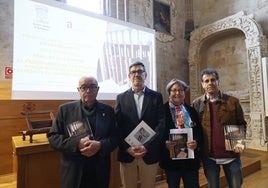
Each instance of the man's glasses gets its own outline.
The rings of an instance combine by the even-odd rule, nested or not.
[[[84,92],[88,90],[91,92],[96,92],[98,88],[98,86],[96,85],[83,85],[77,88],[79,91]]]
[[[135,71],[130,71],[129,74],[131,75],[135,75],[137,73],[139,75],[140,75],[144,72],[146,71],[142,70],[137,70]]]

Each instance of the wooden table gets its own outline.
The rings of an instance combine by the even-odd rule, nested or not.
[[[59,188],[59,171],[60,153],[50,148],[46,135],[47,134],[37,134],[39,135],[34,135],[32,144],[29,141],[29,136],[27,136],[25,141],[23,141],[22,136],[16,136],[12,137],[12,141],[14,158],[14,163],[13,167],[15,172],[17,172],[17,188],[48,188],[46,187],[53,188]]]
[[[50,148],[46,135],[47,134],[38,134],[33,136],[33,140],[30,144],[30,137],[26,135],[26,139],[27,140],[23,141],[23,136],[16,136],[12,137],[13,151],[14,154],[13,171],[17,173],[17,188],[59,188],[59,177],[60,153]],[[119,170],[119,164],[116,159],[116,151],[111,153],[111,163],[110,188],[115,188],[120,187],[121,184]]]

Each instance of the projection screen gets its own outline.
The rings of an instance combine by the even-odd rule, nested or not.
[[[141,60],[145,64],[148,74],[146,82],[147,86],[155,90],[156,86],[155,55],[155,41],[154,30],[101,15],[96,14],[60,3],[52,0],[14,0],[14,38],[12,94],[12,99],[55,100],[78,99],[79,97],[77,90],[78,81],[81,76],[91,75],[96,77],[99,82],[100,89],[98,99],[103,100],[114,100],[117,94],[124,91],[129,88],[128,75],[128,66],[136,60]]]

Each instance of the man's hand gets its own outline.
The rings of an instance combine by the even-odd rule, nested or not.
[[[147,152],[147,150],[144,146],[140,145],[142,146],[133,146],[128,148],[127,151],[130,155],[136,158],[142,158]]]
[[[78,144],[79,149],[82,149],[86,147],[88,145],[86,145],[90,139],[89,139],[88,135],[87,137],[81,138],[79,142],[79,146]]]
[[[91,140],[87,137],[85,137],[81,139],[79,143],[79,147],[81,154],[85,156],[90,157],[96,154],[101,148],[101,144],[100,142],[95,140]]]
[[[243,149],[245,148],[243,144],[238,144],[240,143],[236,144],[233,150],[235,153],[241,153],[245,150]]]

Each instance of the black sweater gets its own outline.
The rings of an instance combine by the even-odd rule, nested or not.
[[[188,112],[194,125],[193,130],[193,139],[196,140],[198,145],[196,150],[195,151],[195,157],[196,158],[192,159],[172,160],[170,157],[169,152],[165,145],[166,140],[169,140],[169,130],[171,129],[175,129],[175,126],[173,122],[172,117],[169,106],[169,102],[166,102],[164,105],[166,121],[165,124],[165,130],[164,135],[161,141],[161,155],[160,164],[159,164],[162,169],[168,170],[172,170],[195,169],[199,169],[200,165],[200,157],[199,153],[203,138],[202,134],[202,130],[200,122],[198,118],[197,112],[190,105],[184,104],[184,106]]]

